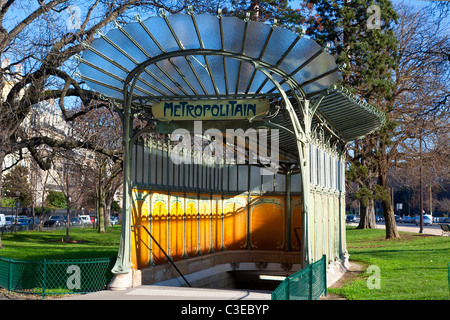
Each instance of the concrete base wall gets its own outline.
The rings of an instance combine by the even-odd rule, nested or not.
[[[348,256],[344,256],[341,260],[337,260],[333,263],[328,264],[327,269],[327,287],[330,287],[344,275],[350,267],[349,258]]]
[[[301,269],[300,259],[301,259],[299,252],[264,251],[252,250],[243,250],[241,251],[225,251],[174,262],[177,267],[188,281],[193,287],[208,288],[235,288],[237,283],[234,274],[237,272],[247,273],[252,275],[259,274],[279,276],[287,277]],[[143,285],[184,286],[188,286],[184,280],[170,263],[159,265],[133,271],[133,287]],[[342,261],[338,261],[327,266],[327,286],[331,286],[336,281],[344,274],[348,267],[348,258]]]
[[[261,271],[261,273],[266,273],[287,276],[301,269],[300,260],[300,254],[296,252],[266,251],[250,250],[243,250],[241,251],[225,251],[203,256],[201,256],[175,262],[177,267],[192,286],[199,287],[207,287],[222,288],[227,287],[231,284],[232,280],[227,273],[234,271]],[[133,286],[153,284],[175,286],[186,286],[186,283],[171,264],[167,263],[134,271],[133,278]]]

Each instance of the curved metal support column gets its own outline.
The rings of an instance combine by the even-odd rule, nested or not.
[[[124,95],[124,102],[123,107],[124,111],[123,122],[123,137],[124,149],[123,172],[123,193],[122,216],[122,224],[118,255],[115,265],[111,271],[115,276],[109,286],[110,290],[122,290],[132,287],[131,254],[131,225],[132,197],[131,174],[132,137],[132,120],[133,118],[131,112],[131,95],[128,94],[128,88],[125,84],[123,93]]]
[[[297,143],[299,151],[301,176],[302,176],[302,200],[303,204],[302,219],[303,227],[301,230],[301,236],[303,245],[303,258],[302,262],[304,267],[313,262],[311,232],[310,227],[312,224],[311,222],[314,217],[314,213],[310,211],[310,199],[311,195],[310,190],[310,162],[309,147],[311,132],[311,125],[314,112],[310,105],[310,101],[305,98],[300,99],[298,95],[294,94],[294,97],[297,101],[297,103],[303,116],[304,127],[303,130],[303,137]],[[299,90],[303,93],[302,89],[288,83],[293,93]],[[297,116],[296,115],[291,105],[293,116]]]
[[[285,209],[286,213],[285,224],[286,233],[285,234],[285,251],[291,251],[292,248],[291,243],[291,233],[290,231],[292,227],[291,220],[291,170],[289,164],[286,168],[285,187]]]
[[[305,267],[311,263],[312,259],[309,223],[310,216],[309,211],[310,178],[309,161],[309,146],[308,138],[310,131],[310,126],[307,125],[312,121],[309,118],[309,100],[306,100],[303,91],[299,88],[294,87],[289,80],[287,82],[298,103],[303,109],[305,128],[302,128],[296,113],[286,93],[279,82],[266,70],[255,63],[255,69],[256,68],[267,76],[277,88],[281,95],[293,126],[293,131],[296,142],[299,158],[299,165],[301,170],[302,180],[302,199],[303,207],[301,220],[303,225],[302,229],[301,253],[302,251],[302,267]],[[297,93],[299,90],[302,97],[300,97]]]

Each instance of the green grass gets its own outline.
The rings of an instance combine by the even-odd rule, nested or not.
[[[347,228],[347,242],[350,259],[366,266],[375,265],[380,268],[381,289],[369,289],[366,282],[371,274],[364,273],[342,288],[327,290],[331,293],[335,293],[346,297],[351,300],[449,300],[448,274],[447,263],[450,262],[450,237],[429,236],[407,233],[401,233],[402,238],[388,241],[384,239],[385,233],[384,229],[362,230]],[[77,243],[65,243],[60,240],[65,237],[65,230],[49,231],[19,232],[15,234],[5,233],[1,236],[3,247],[0,251],[0,256],[16,259],[38,260],[43,259],[80,259],[114,257],[117,255],[120,235],[120,227],[116,226],[105,234],[100,234],[94,229],[70,229],[70,238]]]
[[[100,234],[91,228],[85,228],[87,229],[75,228],[69,230],[70,240],[75,242],[66,243],[61,241],[66,235],[66,229],[51,231],[23,231],[15,233],[4,233],[1,237],[3,247],[0,251],[0,256],[15,259],[33,260],[48,259],[84,259],[113,257],[117,256],[120,234],[120,226],[116,226],[104,234]]]
[[[350,259],[366,266],[374,265],[379,267],[380,273],[380,289],[375,288],[369,289],[367,284],[370,276],[374,273],[364,273],[349,284],[339,289],[329,289],[329,292],[341,295],[351,300],[449,300],[448,265],[450,261],[450,237],[430,236],[408,233],[400,233],[402,239],[385,240],[385,229],[360,230],[353,228],[347,228],[347,243]]]

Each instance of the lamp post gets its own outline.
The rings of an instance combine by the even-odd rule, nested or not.
[[[68,242],[70,238],[69,235],[70,216],[70,211],[71,197],[69,196],[68,195],[66,203],[67,207],[67,214],[66,231],[66,241]]]
[[[14,233],[18,232],[17,231],[16,226],[17,226],[18,214],[18,209],[20,205],[19,199],[20,195],[20,192],[18,191],[16,192],[17,200],[15,202],[15,210],[16,208],[15,212],[14,227]]]
[[[419,143],[420,161],[420,168],[419,166],[420,174],[420,219],[420,223],[419,221],[420,226],[419,233],[424,233],[423,226],[423,187],[422,168],[422,135],[420,135]]]

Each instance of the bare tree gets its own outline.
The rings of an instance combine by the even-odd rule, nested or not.
[[[66,204],[67,213],[66,230],[66,241],[70,240],[69,232],[71,219],[70,218],[70,210],[75,207],[82,197],[86,189],[89,185],[86,174],[89,171],[85,169],[90,165],[83,160],[83,157],[76,153],[80,150],[67,150],[65,151],[58,152],[57,156],[53,158],[53,170],[48,171],[54,183],[59,187],[59,191],[63,193]]]
[[[110,207],[117,189],[122,185],[122,176],[123,170],[122,165],[122,161],[116,161],[103,154],[97,153],[90,153],[92,166],[90,167],[92,181],[91,185],[95,186],[97,222],[98,231],[102,233],[105,232],[110,220]],[[84,135],[84,140],[89,141],[105,150],[116,150],[117,153],[122,152],[122,147],[121,140],[116,138],[121,136],[122,132],[122,127],[120,118],[112,109],[103,108],[94,110],[76,120],[76,130],[79,135]]]
[[[2,0],[0,4],[0,56],[2,63],[0,70],[0,164],[8,154],[16,154],[19,158],[22,150],[27,149],[40,167],[45,170],[50,167],[57,149],[87,148],[104,154],[113,158],[118,158],[114,152],[94,145],[90,142],[73,139],[60,140],[49,135],[30,135],[25,132],[22,124],[37,103],[51,99],[56,100],[66,121],[71,121],[93,109],[108,105],[105,101],[99,100],[97,94],[87,89],[72,76],[77,65],[72,57],[83,50],[83,43],[92,43],[96,32],[115,20],[129,22],[129,15],[138,7],[141,12],[152,11],[162,8],[170,12],[178,12],[186,7],[184,1],[170,2],[159,0],[101,0],[81,2],[70,0],[34,1],[14,0]],[[75,98],[77,104],[81,104],[84,108],[73,113],[70,101]]]
[[[450,78],[450,61],[448,60],[450,47],[450,39],[448,27],[437,22],[428,11],[414,9],[402,3],[397,6],[397,11],[400,19],[396,29],[396,33],[399,45],[399,66],[396,76],[395,106],[390,115],[398,124],[395,138],[392,145],[386,148],[385,170],[382,175],[387,181],[388,172],[393,165],[405,169],[410,177],[418,176],[416,180],[412,179],[419,190],[420,213],[424,212],[423,189],[426,183],[430,187],[444,177],[448,177],[449,153],[449,136]]]

